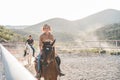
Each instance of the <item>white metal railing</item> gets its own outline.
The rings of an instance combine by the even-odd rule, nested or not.
[[[0,52],[2,55],[2,62],[4,66],[5,70],[5,72],[6,80],[36,80],[30,72],[22,65],[21,65],[15,57],[11,55],[11,53],[0,44]]]

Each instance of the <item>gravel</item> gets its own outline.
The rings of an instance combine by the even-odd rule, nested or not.
[[[65,73],[65,76],[64,77],[60,77],[61,80],[120,80],[120,56],[100,55],[102,56],[79,56],[79,54],[60,54],[61,59],[62,61],[61,68],[63,73]]]
[[[65,76],[60,77],[58,80],[60,79],[61,80],[120,80],[120,56],[110,55],[99,55],[87,56],[83,56],[79,54],[81,53],[76,54],[72,53],[71,54],[69,53],[65,53],[63,54],[59,54],[60,57],[62,62],[61,65],[61,69],[64,74],[65,72]],[[28,68],[33,71],[30,72],[34,72],[33,75],[34,75],[35,71],[34,71],[34,67]],[[23,57],[23,52],[21,52],[21,57]],[[18,59],[19,56],[16,55]]]

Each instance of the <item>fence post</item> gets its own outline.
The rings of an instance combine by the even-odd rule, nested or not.
[[[99,41],[99,55],[101,51],[101,41]]]

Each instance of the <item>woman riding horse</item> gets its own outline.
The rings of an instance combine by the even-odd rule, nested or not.
[[[37,62],[35,65],[36,70],[37,74],[40,74],[41,70],[40,72],[40,61],[41,55],[44,53],[42,52],[44,47],[43,46],[44,44],[42,43],[49,41],[54,41],[54,38],[52,34],[51,33],[51,29],[49,25],[45,24],[43,27],[43,34],[41,35],[40,36],[39,42],[40,54],[39,54],[36,62]],[[62,76],[65,74],[62,74],[60,69],[58,69],[59,71],[59,75]],[[57,55],[55,52],[54,50],[54,54]],[[60,68],[59,66],[58,68]],[[60,61],[60,60],[59,59],[59,61]],[[38,63],[38,64],[37,65],[37,63]]]

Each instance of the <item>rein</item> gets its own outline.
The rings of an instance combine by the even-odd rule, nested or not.
[[[46,62],[42,61],[42,65],[47,66],[49,65],[55,60],[54,57],[53,58]],[[51,56],[52,56],[52,55],[51,54]]]

